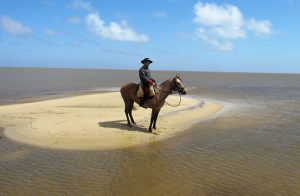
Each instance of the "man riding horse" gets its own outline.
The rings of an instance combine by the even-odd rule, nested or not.
[[[172,78],[170,78],[157,85],[155,94],[150,100],[146,100],[147,97],[152,96],[152,89],[150,92],[150,85],[155,84],[155,80],[151,77],[150,73],[149,66],[152,62],[149,58],[144,58],[141,62],[143,65],[139,71],[139,75],[142,82],[144,86],[148,87],[148,92],[146,89],[146,96],[141,100],[137,92],[138,87],[139,89],[139,84],[133,83],[129,83],[125,84],[121,87],[120,92],[124,102],[125,106],[125,110],[124,110],[126,117],[128,126],[130,127],[134,124],[136,124],[133,118],[132,112],[134,103],[138,103],[141,105],[152,109],[150,125],[148,130],[152,133],[152,128],[156,130],[156,124],[159,112],[164,105],[165,101],[170,94],[174,94],[174,92],[184,95],[187,93],[181,77],[178,75]]]
[[[145,102],[149,97],[150,89],[150,85],[154,85],[156,81],[152,78],[150,73],[149,66],[152,62],[149,58],[146,58],[141,61],[141,62],[143,65],[139,70],[139,75],[141,82],[143,86],[144,96],[141,98],[139,106],[142,107],[147,108],[147,104],[146,106]]]

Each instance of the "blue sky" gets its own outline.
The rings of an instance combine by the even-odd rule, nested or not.
[[[158,70],[186,70],[209,71],[248,72],[277,72],[300,73],[300,21],[300,0],[267,0],[259,1],[231,0],[225,1],[159,0],[149,0],[145,1],[133,0],[101,0],[97,1],[87,0],[28,0],[24,1],[10,0],[0,0],[0,66],[23,67],[64,67],[87,68],[138,69],[142,58],[149,57],[154,61],[150,68]]]

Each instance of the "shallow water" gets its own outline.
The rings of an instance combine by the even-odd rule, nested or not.
[[[233,106],[214,119],[197,124],[190,129],[170,139],[141,146],[118,150],[108,151],[73,151],[42,149],[14,142],[4,137],[0,129],[0,186],[1,194],[8,195],[57,194],[76,195],[80,194],[101,195],[236,195],[300,195],[300,75],[273,74],[203,73],[189,72],[182,72],[184,83],[190,88],[189,93],[202,100],[207,98],[226,101]],[[0,102],[4,104],[39,99],[50,94],[57,96],[70,93],[100,92],[105,87],[118,87],[125,81],[137,81],[137,76],[135,71],[72,70],[66,69],[58,71],[43,69],[14,69],[0,68]],[[154,72],[153,76],[160,81],[175,74],[171,72]]]

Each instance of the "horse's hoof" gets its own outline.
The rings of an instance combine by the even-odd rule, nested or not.
[[[152,132],[151,128],[150,130],[149,128],[149,132]]]
[[[152,128],[156,130],[156,127],[154,127]]]
[[[128,127],[132,127],[132,125],[130,124],[128,124]]]

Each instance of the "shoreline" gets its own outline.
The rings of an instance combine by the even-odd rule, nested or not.
[[[127,126],[126,118],[124,112],[124,104],[119,92],[102,92],[47,100],[28,103],[6,105],[0,106],[0,126],[5,128],[4,135],[10,139],[23,143],[35,146],[47,148],[78,150],[102,150],[117,149],[150,143],[169,138],[191,127],[201,121],[210,119],[216,116],[223,108],[222,104],[209,101],[200,101],[194,98],[186,97],[182,97],[182,105],[176,108],[164,105],[158,119],[157,129],[152,134],[147,130],[150,120],[151,109],[145,110],[136,106],[133,115],[138,125],[131,128]],[[172,103],[176,103],[178,97],[174,96],[169,96],[168,101]]]

